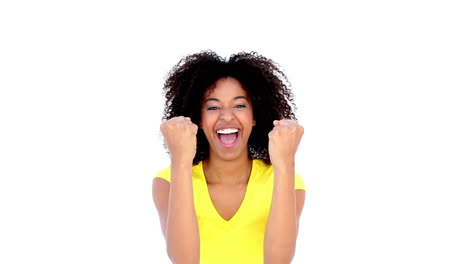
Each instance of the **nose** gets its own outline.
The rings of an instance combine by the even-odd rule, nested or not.
[[[220,117],[219,118],[224,121],[230,121],[234,118],[234,114],[232,110],[233,109],[227,108],[224,109],[223,108],[220,114]]]

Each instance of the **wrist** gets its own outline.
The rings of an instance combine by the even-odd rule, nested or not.
[[[171,158],[171,168],[174,169],[190,169],[192,168],[192,164],[193,160],[185,159],[175,158]]]
[[[295,163],[294,159],[290,160],[287,160],[279,162],[275,161],[272,161],[272,165],[276,175],[277,172],[278,173],[283,174],[294,173],[295,171]]]
[[[193,155],[190,153],[182,151],[178,151],[176,152],[170,152],[170,156],[171,164],[188,164],[192,165],[195,154],[195,152]]]

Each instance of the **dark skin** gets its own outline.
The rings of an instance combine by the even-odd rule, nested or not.
[[[233,54],[227,60],[210,51],[205,51],[184,57],[169,73],[163,88],[166,104],[163,115],[163,122],[178,116],[190,117],[193,123],[200,125],[202,104],[206,91],[212,89],[216,81],[221,78],[232,77],[240,82],[252,101],[254,116],[258,119],[249,137],[249,157],[256,159],[260,159],[266,164],[271,164],[268,147],[268,135],[273,128],[273,121],[282,119],[295,120],[293,95],[289,87],[289,83],[286,76],[275,62],[254,52]],[[205,160],[212,154],[209,150],[209,143],[203,132],[199,131],[197,135],[197,151],[193,161],[193,165]]]
[[[157,177],[153,183],[153,198],[159,213],[162,230],[167,242],[168,254],[174,263],[199,263],[199,235],[196,216],[194,208],[191,175],[192,161],[196,151],[196,135],[198,127],[202,128],[209,142],[210,156],[202,163],[211,199],[214,206],[222,218],[229,220],[235,215],[244,198],[252,166],[252,161],[248,154],[248,141],[252,128],[257,123],[254,119],[250,99],[238,81],[232,78],[224,78],[217,81],[215,89],[205,94],[206,101],[203,105],[201,122],[197,125],[192,123],[190,118],[181,116],[172,118],[162,124],[161,129],[171,155],[171,183]],[[290,263],[294,255],[299,219],[304,204],[305,191],[294,189],[294,159],[304,128],[292,120],[275,120],[269,136],[269,153],[275,174],[275,182],[272,203],[264,241],[264,253],[265,263]],[[222,129],[239,129],[235,144],[226,146],[219,141],[217,133]]]

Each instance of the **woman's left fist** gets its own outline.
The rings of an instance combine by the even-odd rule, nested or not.
[[[275,166],[287,166],[294,163],[294,158],[301,139],[304,132],[304,128],[293,120],[276,120],[273,122],[274,128],[268,133],[269,139],[269,151],[271,163]]]

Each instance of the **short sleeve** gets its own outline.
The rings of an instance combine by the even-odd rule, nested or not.
[[[164,179],[169,182],[171,182],[171,178],[170,176],[171,174],[170,167],[167,168],[162,170],[157,173],[154,178],[160,178]]]
[[[303,180],[301,176],[297,173],[295,173],[295,189],[298,190],[305,190],[305,185]]]

